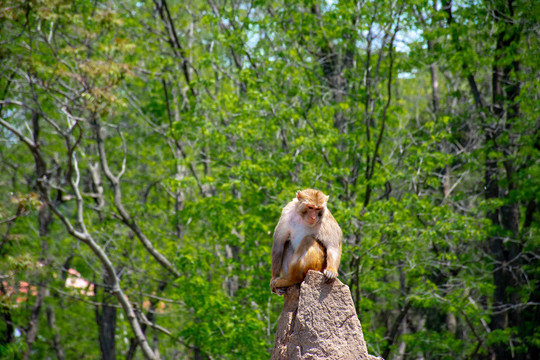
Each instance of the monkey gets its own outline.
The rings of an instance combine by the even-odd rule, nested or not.
[[[281,216],[274,231],[272,251],[272,278],[270,283],[271,291],[279,295],[285,295],[287,287],[303,282],[308,270],[314,270],[324,273],[327,282],[332,281],[337,278],[341,256],[342,244],[342,230],[328,209],[327,204],[329,197],[319,190],[306,189],[297,192],[296,197],[283,208]]]

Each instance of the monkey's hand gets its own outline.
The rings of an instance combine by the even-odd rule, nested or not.
[[[337,275],[337,271],[334,271],[329,269],[325,269],[324,271],[325,281],[328,282],[332,281],[336,279],[338,274]]]

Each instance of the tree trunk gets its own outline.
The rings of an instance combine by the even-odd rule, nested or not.
[[[65,360],[65,354],[63,349],[61,345],[60,338],[56,324],[56,319],[54,310],[52,306],[48,305],[46,309],[47,318],[48,322],[50,328],[53,333],[53,343],[56,354],[58,360]]]
[[[509,157],[517,150],[512,131],[513,124],[518,119],[520,110],[517,99],[520,93],[520,84],[517,78],[519,71],[519,62],[513,58],[511,62],[503,58],[513,53],[510,49],[519,39],[520,33],[513,23],[507,23],[501,18],[513,19],[512,1],[509,1],[509,14],[504,5],[495,10],[498,32],[492,78],[493,114],[497,123],[487,125],[486,134],[485,195],[487,199],[501,199],[505,205],[489,212],[487,216],[498,229],[489,238],[489,249],[494,259],[493,277],[494,281],[493,313],[491,317],[491,330],[501,330],[522,325],[519,307],[521,300],[519,296],[518,289],[521,284],[521,258],[522,246],[519,240],[519,221],[520,217],[519,204],[509,198],[510,193],[518,189],[514,178],[516,171],[515,165]],[[497,360],[510,359],[521,359],[521,355],[514,354],[508,341],[492,344],[492,358]],[[490,156],[491,153],[503,154],[503,171],[499,166],[499,160]],[[501,134],[507,134],[508,140],[499,140]],[[504,180],[504,185],[499,185],[499,180]]]
[[[4,346],[14,341],[14,330],[10,307],[6,304],[3,301],[0,305],[0,311],[4,320],[6,327],[4,336],[0,340],[0,346]],[[0,294],[4,297],[7,293],[7,292],[2,282],[0,280]]]
[[[39,284],[36,298],[34,304],[32,308],[28,327],[26,335],[26,339],[27,349],[24,355],[24,360],[29,360],[30,356],[33,346],[37,336],[39,317],[43,303],[44,298],[46,293],[46,288],[44,284]]]
[[[27,349],[24,355],[25,360],[29,359],[32,349],[32,348],[37,336],[39,317],[45,296],[47,295],[47,285],[48,281],[46,279],[42,279],[39,283],[35,302],[31,312],[29,323],[26,336]],[[52,222],[52,215],[48,206],[45,202],[45,200],[42,196],[41,200],[43,203],[39,209],[38,214],[38,230],[41,241],[41,259],[42,264],[46,265],[50,262],[47,260],[48,254],[48,245],[46,237],[49,232],[49,227]],[[39,143],[39,135],[38,116],[34,115],[33,118],[33,133],[35,143]],[[38,179],[45,176],[45,164],[36,161],[36,172],[38,176]]]
[[[117,309],[115,306],[111,306],[111,303],[115,303],[115,297],[102,291],[101,311],[96,307],[96,319],[99,329],[99,339],[101,354],[103,360],[116,360],[115,345],[115,333],[116,327]],[[104,274],[104,283],[108,284],[111,282],[106,272]],[[96,287],[96,294],[97,292],[97,285]]]

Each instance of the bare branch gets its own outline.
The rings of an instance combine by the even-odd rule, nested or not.
[[[98,119],[94,117],[92,122],[94,126],[97,145],[101,167],[112,186],[114,193],[114,203],[116,208],[123,223],[129,227],[135,234],[145,248],[156,260],[156,261],[176,277],[180,277],[181,274],[178,271],[162,254],[155,249],[151,241],[146,236],[138,224],[125,209],[122,202],[122,196],[119,179],[122,173],[122,171],[117,178],[113,175],[109,167],[107,159],[101,125]]]
[[[11,125],[1,118],[0,119],[0,124],[10,131],[15,135],[29,147],[33,149],[37,147],[36,146],[33,141],[26,137],[20,132]]]

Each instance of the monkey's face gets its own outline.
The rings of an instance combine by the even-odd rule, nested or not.
[[[304,218],[307,223],[307,224],[311,226],[316,224],[319,220],[322,214],[322,212],[323,208],[321,207],[311,205],[307,204],[309,205],[306,205],[306,211],[305,216]]]

